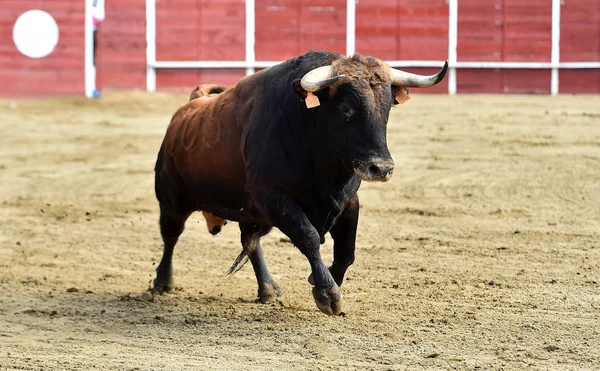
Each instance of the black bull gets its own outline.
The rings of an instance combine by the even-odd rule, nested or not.
[[[190,214],[202,210],[220,218],[239,222],[243,251],[236,263],[248,255],[257,278],[259,300],[266,301],[280,295],[281,291],[267,270],[259,240],[274,227],[279,228],[308,259],[312,272],[309,280],[313,285],[313,295],[319,309],[328,314],[340,314],[342,302],[341,286],[347,269],[354,262],[359,203],[357,194],[361,181],[387,181],[392,174],[393,161],[386,144],[386,127],[391,106],[404,99],[409,87],[424,87],[436,84],[445,76],[447,65],[435,76],[420,76],[394,70],[376,58],[356,56],[346,58],[339,54],[327,52],[311,52],[241,79],[236,86],[219,94],[194,99],[179,109],[172,118],[159,153],[155,170],[155,188],[160,207],[160,227],[165,249],[153,285],[157,293],[172,289],[172,256],[174,247]],[[334,259],[331,267],[326,267],[321,258],[320,245],[329,231],[334,243]],[[317,96],[321,105],[309,109],[306,104]]]

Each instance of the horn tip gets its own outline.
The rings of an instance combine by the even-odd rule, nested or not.
[[[438,77],[435,82],[434,85],[442,81],[445,77],[447,73],[449,64],[448,60],[446,60],[441,70],[437,75]]]

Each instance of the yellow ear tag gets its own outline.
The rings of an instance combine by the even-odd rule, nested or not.
[[[410,96],[408,95],[409,89],[407,88],[401,88],[395,96],[395,100],[400,104],[402,104],[406,102],[410,99]]]
[[[307,92],[307,96],[305,100],[305,103],[308,109],[310,109],[316,107],[320,105],[320,102],[317,96],[316,96],[310,92]]]

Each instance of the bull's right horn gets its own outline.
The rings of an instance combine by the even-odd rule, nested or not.
[[[447,60],[443,67],[439,72],[434,75],[428,76],[419,75],[410,73],[400,70],[395,69],[391,69],[392,86],[393,85],[405,87],[423,88],[432,86],[437,84],[443,80],[446,75],[448,68],[448,62]]]
[[[316,68],[310,71],[303,76],[301,80],[301,85],[304,90],[308,92],[315,92],[325,88],[345,77],[345,75],[334,76],[333,66],[329,65]]]

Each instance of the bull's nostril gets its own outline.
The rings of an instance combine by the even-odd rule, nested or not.
[[[381,171],[381,169],[378,165],[374,164],[370,166],[369,165],[368,171],[369,169],[369,173],[373,176],[379,175]]]
[[[386,181],[390,179],[394,166],[393,161],[379,158],[374,158],[369,161],[363,164],[363,166],[358,167],[354,170],[363,180],[372,181]]]

